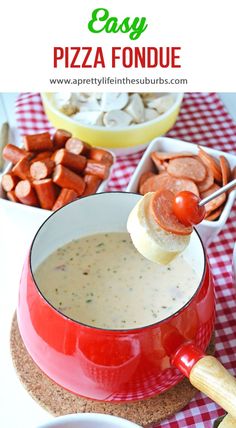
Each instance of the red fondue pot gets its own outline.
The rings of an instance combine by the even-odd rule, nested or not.
[[[192,235],[189,246],[184,253],[185,258],[191,263],[201,278],[197,290],[187,304],[176,313],[158,323],[135,329],[111,330],[87,326],[62,314],[47,301],[40,291],[34,279],[34,271],[45,258],[57,248],[77,238],[101,232],[126,232],[126,224],[129,213],[140,197],[139,195],[119,192],[92,195],[75,201],[52,214],[40,228],[34,239],[22,273],[17,314],[20,331],[28,352],[39,367],[55,382],[74,393],[92,399],[117,402],[143,399],[163,392],[180,382],[184,375],[189,377],[193,384],[219,403],[236,418],[236,382],[213,357],[204,356],[204,352],[209,344],[214,326],[214,290],[205,252],[201,240],[195,230]]]

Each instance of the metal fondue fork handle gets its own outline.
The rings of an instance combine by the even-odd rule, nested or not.
[[[235,179],[230,182],[205,198],[200,201],[198,205],[201,206],[205,205],[206,204],[217,197],[223,193],[227,191],[233,187],[236,187],[236,179]]]

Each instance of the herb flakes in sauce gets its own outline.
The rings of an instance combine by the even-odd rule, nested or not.
[[[176,258],[168,267],[156,265],[142,257],[135,249],[127,233],[105,233],[91,236],[77,240],[52,254],[39,266],[35,273],[35,277],[42,293],[53,306],[58,307],[60,311],[71,318],[86,324],[110,329],[135,328],[155,323],[174,313],[186,303],[196,290],[199,281],[191,266],[182,258]],[[66,274],[62,273],[66,268]]]

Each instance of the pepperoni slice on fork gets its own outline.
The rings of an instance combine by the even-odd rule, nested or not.
[[[176,216],[173,211],[173,205],[175,198],[174,193],[169,190],[162,189],[154,193],[151,199],[149,208],[151,214],[160,227],[166,231],[178,235],[190,235],[193,229],[191,226],[186,226],[178,220]]]

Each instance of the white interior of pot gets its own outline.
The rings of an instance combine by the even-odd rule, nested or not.
[[[109,193],[101,193],[79,199],[69,204],[57,211],[45,221],[37,233],[32,244],[31,257],[31,266],[33,272],[46,257],[58,248],[73,240],[86,236],[98,233],[117,232],[125,232],[128,215],[141,196],[136,194],[121,192],[113,192]],[[184,252],[184,257],[193,267],[201,279],[204,271],[205,257],[203,247],[199,237],[195,231],[191,235],[190,244]]]

